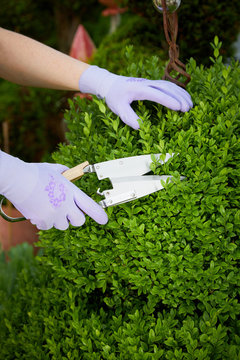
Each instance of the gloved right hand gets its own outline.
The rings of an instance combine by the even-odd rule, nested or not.
[[[4,195],[22,214],[41,230],[47,230],[54,227],[60,230],[66,230],[70,223],[74,226],[79,226],[83,225],[85,221],[85,217],[84,213],[88,215],[100,224],[106,224],[108,220],[107,214],[100,206],[72,183],[65,178],[61,173],[69,168],[60,164],[40,163],[27,163],[17,158],[0,151],[0,194]]]

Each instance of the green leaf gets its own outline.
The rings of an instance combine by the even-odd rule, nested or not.
[[[218,48],[215,48],[214,51],[214,57],[217,58],[219,57],[219,52]]]
[[[106,112],[106,108],[104,104],[102,103],[104,102],[99,102],[99,109],[101,113],[105,114]]]
[[[217,47],[219,43],[219,39],[218,36],[215,36],[214,39],[214,45]]]

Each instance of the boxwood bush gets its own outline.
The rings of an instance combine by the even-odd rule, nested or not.
[[[71,166],[87,160],[91,163],[123,157],[144,154],[173,152],[177,154],[163,166],[153,163],[152,170],[154,174],[173,174],[173,181],[166,184],[163,190],[141,199],[107,209],[109,220],[108,225],[100,226],[88,217],[82,228],[71,227],[64,232],[53,230],[42,232],[40,244],[44,251],[36,266],[37,276],[25,271],[19,277],[17,289],[2,312],[0,330],[1,342],[0,359],[63,359],[110,360],[195,359],[199,360],[240,359],[240,315],[239,234],[240,220],[239,199],[240,195],[239,180],[240,175],[239,164],[240,151],[239,134],[240,67],[238,63],[225,67],[219,54],[220,42],[215,37],[213,64],[208,68],[198,66],[192,58],[187,67],[193,78],[187,88],[193,97],[194,107],[187,113],[176,113],[156,104],[139,102],[133,105],[141,118],[141,127],[139,131],[135,131],[124,125],[106,106],[103,101],[95,99],[91,102],[78,99],[71,101],[65,117],[69,129],[68,138],[70,145],[62,145],[53,157],[55,161]],[[134,49],[127,49],[130,67],[126,70],[125,75],[159,78],[164,70],[157,66],[158,60],[155,56],[141,64],[134,63]],[[96,200],[100,200],[95,190],[110,185],[99,181],[94,174],[87,174],[76,184]],[[186,177],[180,182],[180,175]]]

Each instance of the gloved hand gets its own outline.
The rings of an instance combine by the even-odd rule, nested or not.
[[[19,159],[0,151],[0,194],[4,195],[22,214],[41,230],[47,230],[53,227],[62,230],[67,229],[70,223],[74,226],[81,226],[85,221],[84,212],[100,224],[106,224],[108,220],[107,214],[100,206],[72,183],[65,178],[61,173],[69,168],[60,164],[38,163],[27,163]]]
[[[90,66],[82,74],[79,81],[79,88],[81,92],[88,93],[96,95],[100,98],[105,98],[107,104],[110,109],[121,118],[122,121],[135,129],[140,128],[137,119],[139,118],[129,105],[136,100],[148,100],[156,102],[165,106],[173,110],[178,110],[186,112],[193,106],[190,95],[182,88],[168,81],[162,80],[149,80],[142,78],[134,78],[116,75],[96,66]]]

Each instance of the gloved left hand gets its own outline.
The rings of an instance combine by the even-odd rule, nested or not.
[[[148,100],[156,102],[173,110],[185,112],[189,110],[193,106],[191,98],[187,91],[169,81],[161,80],[150,80],[142,78],[135,78],[116,75],[96,66],[90,66],[82,74],[79,81],[79,88],[81,92],[88,93],[96,95],[100,98],[105,98],[107,104],[110,109],[121,118],[123,122],[135,129],[139,129],[139,124],[137,120],[139,118],[130,105],[134,100]]]

